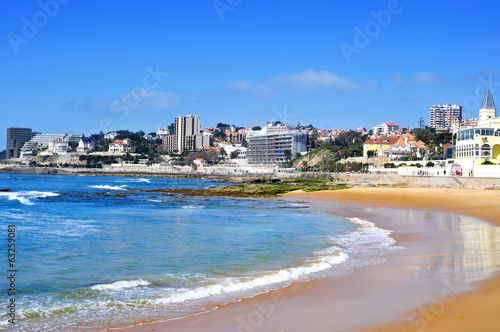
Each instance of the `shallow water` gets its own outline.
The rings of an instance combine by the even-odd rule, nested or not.
[[[146,321],[184,316],[203,311],[212,310],[215,306],[283,287],[295,281],[349,273],[357,266],[383,262],[388,253],[401,248],[394,245],[390,232],[363,220],[338,217],[299,202],[276,200],[200,197],[146,192],[134,189],[179,188],[206,188],[221,184],[217,181],[193,179],[139,178],[79,176],[59,176],[0,174],[0,188],[9,188],[13,191],[0,193],[0,227],[7,232],[8,225],[15,225],[16,261],[16,329],[24,331],[56,331],[99,330],[104,327],[132,325],[136,316]],[[3,291],[1,301],[5,303],[12,297]],[[4,327],[8,325],[6,309],[2,321]],[[7,271],[8,267],[5,261],[3,269]]]

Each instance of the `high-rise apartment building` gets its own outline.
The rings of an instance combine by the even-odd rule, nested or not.
[[[7,159],[19,158],[21,153],[21,149],[25,143],[29,141],[32,137],[32,129],[28,128],[16,128],[12,127],[7,129],[7,138],[6,155]]]
[[[462,106],[446,104],[441,105],[433,106],[430,109],[430,127],[435,129],[438,131],[443,131],[450,130],[454,122],[454,119],[460,121],[462,120]]]
[[[202,135],[201,130],[201,124],[199,116],[195,115],[188,115],[183,117],[179,116],[175,118],[175,138],[177,150],[181,152],[185,150],[200,150],[205,146],[209,146],[209,137]]]

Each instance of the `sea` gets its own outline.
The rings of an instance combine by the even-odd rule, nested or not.
[[[164,321],[213,310],[222,305],[288,286],[293,282],[351,273],[356,267],[384,262],[391,251],[401,249],[390,236],[391,231],[380,228],[366,220],[339,217],[303,202],[293,202],[281,199],[267,199],[199,196],[149,191],[165,188],[204,189],[225,184],[217,180],[197,179],[8,174],[0,174],[0,189],[10,189],[0,192],[0,247],[4,257],[0,262],[2,274],[0,301],[0,329],[12,331],[102,331],[109,327],[126,327],[142,322]]]

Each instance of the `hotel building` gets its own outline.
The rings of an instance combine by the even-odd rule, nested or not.
[[[287,161],[285,157],[284,151],[288,149],[293,155],[307,151],[307,145],[308,135],[304,132],[290,130],[287,125],[279,124],[273,125],[271,122],[259,131],[251,131],[247,137],[248,145],[247,156],[248,164],[255,165],[276,165]]]

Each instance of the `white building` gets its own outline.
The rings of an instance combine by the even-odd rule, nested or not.
[[[156,133],[156,136],[160,138],[162,138],[168,135],[170,135],[170,133],[169,129],[165,128],[159,127]]]
[[[92,148],[93,149],[95,147],[94,142],[91,138],[86,137],[83,135],[80,139],[77,149],[77,153],[86,154],[88,154]]]
[[[462,129],[468,129],[477,127],[478,119],[479,118],[472,118],[470,119],[464,119],[461,121],[457,119],[452,119],[451,132],[455,134],[458,131]]]
[[[60,137],[56,138],[56,139],[49,141],[47,152],[49,153],[56,154],[66,154],[68,150],[69,146],[69,142]]]
[[[302,153],[307,151],[307,145],[308,135],[304,132],[290,129],[287,125],[269,123],[259,131],[252,131],[247,135],[248,147],[247,156],[248,164],[258,165],[259,164],[274,164],[274,165],[288,161],[285,155],[285,150],[290,150],[292,156],[298,153]]]
[[[135,148],[131,144],[131,140],[128,138],[121,140],[116,140],[111,144],[109,146],[109,152],[118,153],[120,153],[135,152]]]
[[[114,132],[110,132],[104,135],[104,139],[107,139],[111,141],[115,139],[118,135],[118,133]]]
[[[395,134],[398,132],[399,128],[398,124],[392,123],[383,123],[373,127],[373,135],[382,135],[387,136],[391,134]]]
[[[469,129],[462,129],[457,132],[456,137],[455,162],[461,165],[465,173],[471,171],[476,174],[478,168],[480,169],[482,164],[487,161],[500,166],[500,117],[497,117],[496,108],[489,86],[486,90],[481,107],[479,111],[479,118],[477,122],[477,127]],[[485,167],[493,174],[495,167]]]
[[[246,165],[247,163],[247,153],[248,149],[240,144],[232,143],[222,143],[218,146],[224,149],[227,155],[227,158],[230,158],[231,154],[235,152],[237,156],[236,158],[230,160],[240,165]]]
[[[462,121],[462,106],[447,104],[443,104],[441,105],[435,105],[430,108],[430,127],[435,129],[438,131],[445,131],[451,129],[454,121]]]
[[[24,144],[21,149],[22,153],[24,150],[24,155],[27,155],[26,151],[35,151],[40,150],[47,149],[49,145],[49,142],[54,140],[58,138],[64,138],[65,134],[36,134],[35,136],[25,143]]]
[[[188,115],[184,117],[180,116],[175,118],[175,133],[177,149],[180,152],[187,150],[201,150],[205,146],[209,146],[210,142],[209,136],[202,135],[201,130],[201,124],[199,116],[195,115]]]

